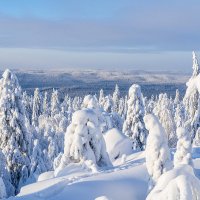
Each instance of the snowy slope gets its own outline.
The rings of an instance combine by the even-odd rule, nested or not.
[[[127,157],[125,162],[121,159],[117,160],[114,164],[115,165],[113,168],[97,173],[93,174],[89,172],[80,171],[76,170],[69,175],[64,176],[47,180],[42,181],[26,186],[22,188],[20,193],[17,197],[9,199],[16,199],[25,200],[32,199],[36,200],[43,199],[54,199],[59,200],[63,199],[74,200],[91,200],[101,196],[105,196],[109,199],[118,200],[136,200],[140,200],[145,199],[146,195],[148,177],[146,169],[144,162],[144,152],[133,154]],[[122,161],[125,164],[121,164]]]
[[[43,199],[54,200],[93,200],[99,197],[106,196],[110,200],[144,200],[146,197],[148,179],[148,175],[145,164],[145,152],[138,152],[140,153],[135,153],[124,158],[125,157],[120,158],[114,162],[114,167],[95,173],[89,172],[77,165],[72,165],[67,167],[61,177],[52,178],[52,172],[48,172],[43,175],[47,180],[40,181],[23,187],[17,197],[12,197],[8,199],[13,200],[39,200]],[[199,149],[195,149],[193,153],[194,171],[196,176],[200,179],[200,166]]]

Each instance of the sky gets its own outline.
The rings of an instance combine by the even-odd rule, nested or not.
[[[169,0],[165,1],[155,0],[51,0],[0,0],[0,68],[39,69],[104,69],[125,70],[130,69],[176,71],[187,72],[191,71],[192,59],[191,52],[195,50],[200,58],[200,18],[199,14],[200,8],[200,0]]]

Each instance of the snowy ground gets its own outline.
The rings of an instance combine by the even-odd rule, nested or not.
[[[48,199],[52,199],[61,200],[65,199],[74,200],[93,200],[98,197],[105,196],[110,200],[142,200],[146,198],[147,184],[148,180],[148,176],[145,164],[145,155],[144,151],[139,153],[135,153],[129,156],[127,156],[125,161],[121,158],[114,162],[114,167],[97,173],[92,173],[80,168],[79,166],[70,166],[65,169],[64,173],[60,177],[56,178],[52,178],[52,172],[45,173],[42,178],[50,177],[49,179],[37,182],[23,187],[19,195],[15,198],[11,197],[10,199],[23,200],[29,199],[33,200]],[[193,154],[193,159],[196,177],[200,178],[200,166],[199,149]]]
[[[127,157],[125,162],[121,165],[122,159],[118,159],[114,164],[115,166],[110,169],[104,170],[98,173],[92,173],[85,171],[82,169],[77,169],[73,168],[73,171],[69,174],[70,169],[66,170],[66,175],[56,178],[52,178],[48,180],[40,181],[36,183],[28,185],[22,188],[20,194],[13,199],[35,199],[53,199],[62,200],[60,199],[79,200],[81,196],[81,200],[91,200],[96,198],[100,196],[106,196],[110,199],[117,200],[122,200],[145,199],[147,187],[147,183],[148,177],[146,169],[144,162],[144,152],[133,154]]]

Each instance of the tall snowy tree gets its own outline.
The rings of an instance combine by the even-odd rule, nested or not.
[[[33,101],[32,96],[27,96],[29,95],[25,92],[23,92],[23,94],[22,101],[25,107],[25,113],[27,120],[28,118],[29,124],[32,124],[32,113]]]
[[[20,188],[24,183],[28,177],[29,172],[30,168],[30,150],[31,146],[30,141],[30,136],[26,129],[25,122],[25,111],[24,106],[22,102],[22,92],[20,87],[16,76],[10,71],[6,70],[3,74],[3,78],[1,80],[0,105],[0,147],[5,155],[8,169],[11,176],[11,182],[15,189],[15,193],[18,193]]]
[[[113,99],[113,112],[114,112],[118,113],[119,109],[119,103],[120,97],[120,93],[118,85],[116,84],[112,99]]]
[[[178,89],[177,88],[176,93],[174,101],[175,106],[176,105],[180,103],[180,93]]]
[[[192,66],[193,70],[193,77],[195,77],[199,75],[200,71],[198,61],[195,53],[193,50],[192,54],[193,58],[193,68]]]
[[[132,139],[133,143],[133,149],[137,150],[138,149],[143,150],[145,146],[146,143],[147,131],[145,127],[144,120],[143,121],[144,113],[144,109],[143,98],[141,92],[140,86],[135,84],[130,87],[129,91],[128,108],[126,120],[124,121],[123,128],[123,132]]]
[[[99,102],[100,106],[102,106],[103,108],[105,100],[104,93],[103,89],[101,89],[99,95]]]
[[[51,98],[51,115],[52,117],[56,115],[57,113],[58,115],[60,111],[59,107],[59,103],[58,92],[57,90],[53,90]]]
[[[180,127],[184,127],[185,125],[185,114],[184,105],[183,107],[182,103],[178,103],[180,104],[177,104],[175,111],[174,120],[177,128]]]
[[[195,126],[195,125],[200,124],[199,119],[199,118],[197,115],[197,110],[199,110],[200,108],[199,101],[200,103],[199,97],[200,99],[199,95],[200,87],[198,86],[200,77],[199,76],[199,67],[197,58],[195,53],[193,51],[193,72],[192,76],[187,83],[187,88],[183,101],[185,107],[186,115],[186,126],[190,133],[191,133],[191,136],[192,142],[195,137],[195,135],[199,126]]]
[[[43,113],[43,114],[49,116],[50,114],[50,107],[48,97],[48,93],[49,92],[45,91],[43,101],[43,106],[42,104],[43,109],[42,107]]]
[[[153,113],[157,116],[167,135],[168,141],[170,147],[175,147],[176,145],[177,139],[175,130],[176,126],[173,117],[173,107],[169,98],[168,98],[166,93],[164,94],[160,94],[155,106],[153,110]]]
[[[38,119],[39,117],[42,113],[42,102],[41,95],[39,89],[40,88],[36,88],[34,92],[33,103],[32,119],[32,125],[36,127],[38,127]]]
[[[149,134],[147,138],[146,153],[146,162],[147,170],[150,176],[149,185],[148,191],[151,191],[155,185],[161,175],[172,168],[172,162],[171,164],[170,154],[168,146],[168,143],[165,131],[161,125],[158,119],[155,115],[151,114],[147,114],[144,119],[145,123],[146,126],[149,131]]]
[[[47,170],[44,162],[44,156],[38,139],[35,139],[34,141],[32,153],[31,158],[31,166],[30,175],[34,177],[36,180],[38,176],[39,175]]]

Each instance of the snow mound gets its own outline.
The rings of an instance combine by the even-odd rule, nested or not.
[[[153,200],[157,199],[166,200],[170,199],[171,200],[195,200],[200,199],[200,183],[199,179],[196,178],[194,174],[193,169],[190,165],[180,165],[167,172],[160,177],[157,183],[157,184],[147,197],[147,199],[145,200]]]
[[[147,182],[148,176],[144,162],[144,153],[138,152],[138,153],[127,156],[126,162],[121,165],[118,165],[113,168],[112,167],[107,170],[103,170],[98,173],[92,173],[86,170],[82,169],[78,163],[74,163],[69,165],[65,168],[66,170],[62,177],[57,177],[43,181],[37,182],[23,187],[19,195],[11,199],[20,200],[28,200],[32,199],[36,200],[47,199],[66,200],[64,199],[75,200],[96,200],[94,199],[102,200],[106,198],[110,200],[143,200],[146,198]]]
[[[54,178],[54,171],[47,171],[49,172],[45,172],[39,175],[37,180],[38,182],[41,181],[47,180],[53,178]]]
[[[118,158],[122,157],[123,154],[128,155],[132,153],[132,143],[128,137],[127,137],[121,132],[118,129],[115,128],[111,129],[104,134],[105,144],[106,142],[106,148],[109,156],[112,162]]]

